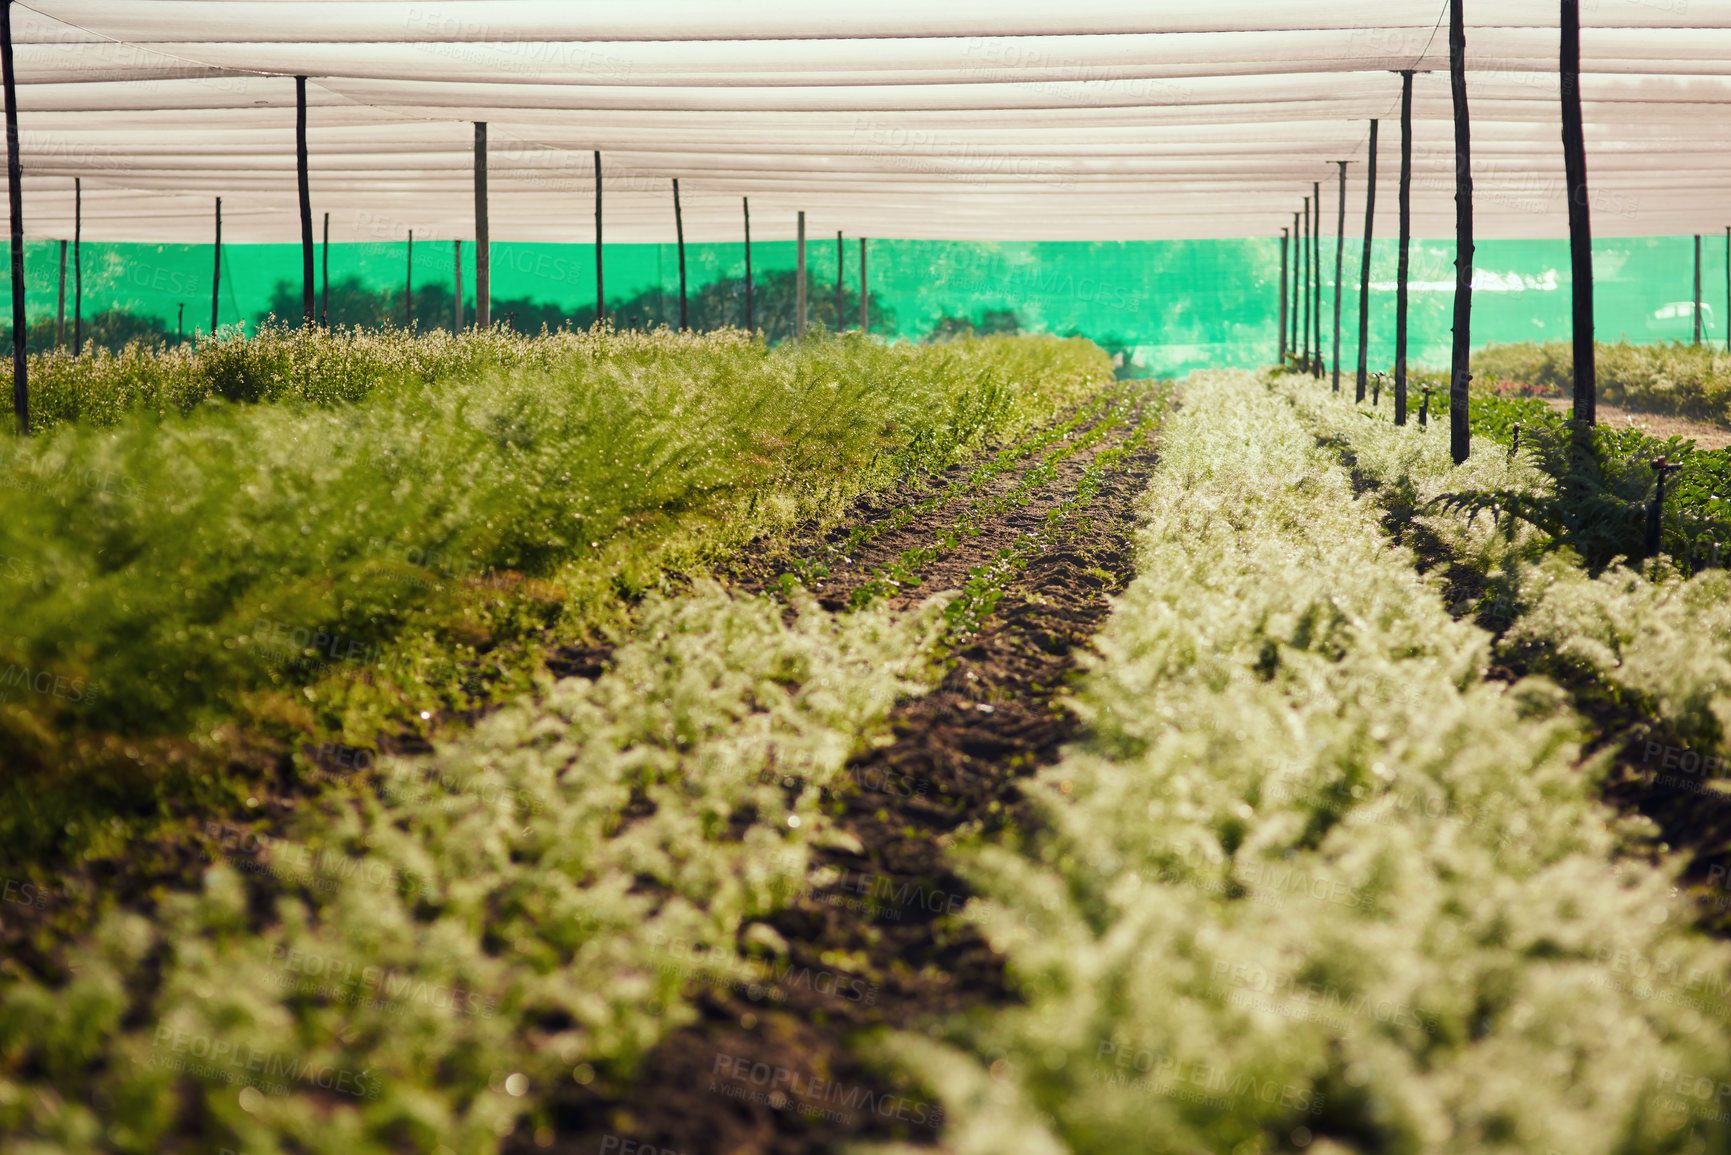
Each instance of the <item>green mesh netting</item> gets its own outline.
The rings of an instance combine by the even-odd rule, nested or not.
[[[1121,243],[869,241],[874,331],[915,340],[963,327],[1085,333],[1106,345],[1140,373],[1174,374],[1205,366],[1246,366],[1274,360],[1279,272],[1277,239]],[[190,337],[210,327],[211,247],[86,242],[83,246],[83,312],[87,335],[114,344],[130,335]],[[1595,244],[1598,337],[1643,342],[1692,337],[1693,249],[1690,237],[1605,239]],[[1569,271],[1566,241],[1490,240],[1478,245],[1473,343],[1559,339],[1569,334]],[[566,319],[585,325],[594,315],[594,252],[590,245],[494,243],[491,262],[494,318],[531,330]],[[225,245],[219,324],[255,326],[269,311],[297,318],[301,308],[299,245]],[[402,324],[406,245],[395,242],[331,245],[332,321]],[[609,307],[626,323],[678,322],[678,253],[673,245],[608,245],[605,254]],[[1452,306],[1453,242],[1420,240],[1412,245],[1411,360],[1416,364],[1447,365]],[[742,321],[742,244],[690,244],[686,253],[693,325]],[[420,241],[414,248],[415,313],[421,326],[451,325],[452,242]],[[54,341],[60,265],[60,241],[29,242],[26,259],[33,347]],[[765,241],[752,246],[759,323],[775,327],[789,311],[795,244]],[[1379,239],[1374,252],[1371,364],[1386,367],[1392,357],[1395,245]],[[833,327],[837,256],[833,238],[808,241],[811,310],[817,322]],[[1704,243],[1703,286],[1705,338],[1724,340],[1725,259],[1722,241]],[[1347,368],[1356,364],[1358,241],[1347,239],[1341,356]],[[842,261],[848,326],[857,324],[858,241],[848,238]],[[1334,250],[1324,239],[1324,350],[1332,343]],[[465,320],[473,321],[473,246],[464,242]],[[65,328],[70,341],[73,324],[69,259]]]

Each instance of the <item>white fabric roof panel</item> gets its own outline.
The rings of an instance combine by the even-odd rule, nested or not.
[[[740,196],[752,196],[754,237],[787,239],[802,208],[812,233],[952,239],[1130,239],[1270,235],[1289,222],[1313,180],[1323,183],[1325,232],[1333,234],[1335,159],[1349,159],[1348,233],[1361,229],[1366,120],[1381,117],[1378,232],[1393,235],[1399,138],[1397,68],[1415,68],[1413,229],[1422,237],[1452,232],[1454,159],[1444,0],[1296,4],[1289,0],[1220,0],[1208,5],[1152,0],[885,0],[844,10],[777,0],[638,0],[630,6],[596,0],[372,0],[39,0],[13,7],[28,237],[70,236],[73,176],[84,179],[84,235],[92,239],[207,243],[213,196],[223,196],[225,241],[296,242],[293,75],[306,74],[314,214],[331,213],[333,241],[380,240],[386,227],[432,239],[472,236],[472,120],[489,122],[490,231],[495,240],[592,240],[592,148],[603,150],[609,241],[671,241],[670,178],[678,176],[691,239],[737,240]],[[1731,1],[1585,0],[1582,92],[1597,236],[1719,232],[1731,183]],[[1557,2],[1465,0],[1478,233],[1482,236],[1566,236],[1556,65]]]

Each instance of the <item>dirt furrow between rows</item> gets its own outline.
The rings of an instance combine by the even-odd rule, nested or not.
[[[944,857],[943,837],[965,826],[983,830],[1029,823],[1017,782],[1055,758],[1077,725],[1061,703],[1067,677],[1133,573],[1134,502],[1155,459],[1150,445],[1131,440],[1140,413],[1128,405],[1090,443],[1046,467],[1037,454],[972,493],[879,536],[832,566],[816,592],[837,609],[899,557],[952,527],[965,504],[971,529],[883,600],[901,606],[964,584],[972,571],[1038,535],[1039,549],[1007,582],[977,628],[954,642],[941,683],[892,715],[893,741],[852,759],[849,788],[828,795],[825,806],[860,849],[817,851],[810,885],[770,922],[786,947],[761,983],[706,988],[699,997],[700,1021],[666,1036],[628,1085],[567,1085],[554,1105],[554,1151],[597,1151],[608,1137],[683,1152],[825,1152],[850,1139],[898,1137],[915,1143],[936,1141],[942,1113],[925,1089],[899,1084],[858,1057],[850,1044],[872,1028],[932,1029],[947,1016],[1004,1005],[1013,999],[1000,959],[968,917],[969,888]],[[1100,455],[1123,444],[1135,447],[1115,460],[1087,505],[1048,525]],[[1031,471],[1043,468],[1051,475],[1004,505]],[[519,1132],[508,1149],[547,1150]],[[745,585],[769,586],[771,567],[760,567]],[[791,767],[781,783],[791,792],[805,787]]]

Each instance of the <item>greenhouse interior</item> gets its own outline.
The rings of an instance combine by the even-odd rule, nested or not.
[[[739,0],[0,0],[10,264],[2,288],[14,435],[0,438],[0,1151],[31,1155],[715,1155],[1704,1154],[1731,1151],[1731,13],[1721,0],[1342,0],[1338,3],[893,0],[862,8]]]

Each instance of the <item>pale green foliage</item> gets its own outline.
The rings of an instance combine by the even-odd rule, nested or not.
[[[449,1146],[463,1154],[493,1150],[524,1108],[583,1063],[620,1076],[667,1031],[689,1020],[693,981],[774,983],[773,961],[745,962],[740,939],[775,947],[776,935],[752,924],[807,885],[807,847],[841,837],[816,805],[820,785],[838,783],[846,757],[871,738],[898,697],[923,691],[933,677],[928,653],[943,627],[943,597],[897,619],[878,611],[832,616],[801,594],[791,623],[774,598],[737,598],[706,582],[680,600],[651,595],[602,678],[563,680],[482,720],[471,735],[427,757],[385,761],[381,788],[307,817],[291,836],[208,867],[202,893],[165,895],[151,921],[117,910],[101,921],[67,989],[15,981],[0,999],[0,1133],[37,1135],[50,1151],[155,1151],[179,1108],[182,1075],[158,1065],[178,1039],[204,1038],[353,1074],[370,1093],[312,1096],[304,1079],[241,1108],[237,1082],[192,1077],[203,1108],[232,1131],[237,1150],[354,1153]],[[263,930],[251,929],[238,861],[283,876],[292,886]],[[127,980],[153,951],[162,951],[162,986],[146,1023],[124,1025]],[[102,1113],[55,1092],[92,1080]],[[335,999],[293,992],[284,979],[338,989]],[[513,1098],[502,1080],[521,1072],[536,1093]],[[836,997],[876,998],[863,981]]]
[[[1727,748],[1731,729],[1731,576],[1723,570],[1707,570],[1686,581],[1670,571],[1658,582],[1621,567],[1589,580],[1566,561],[1556,560],[1523,569],[1522,595],[1531,608],[1516,621],[1500,643],[1507,648],[1535,647],[1550,651],[1558,660],[1581,662],[1610,684],[1644,698],[1673,729],[1702,755]]]
[[[1520,652],[1541,663],[1559,662],[1580,668],[1653,711],[1703,756],[1726,748],[1731,735],[1731,580],[1724,570],[1707,570],[1687,580],[1667,565],[1650,576],[1619,565],[1592,579],[1566,556],[1532,557],[1533,529],[1519,522],[1511,539],[1508,525],[1441,512],[1417,518],[1446,544],[1456,560],[1489,576],[1501,611],[1513,623],[1498,643],[1500,652]],[[1316,435],[1348,444],[1360,470],[1417,507],[1447,491],[1521,489],[1537,492],[1551,484],[1521,453],[1511,460],[1501,446],[1479,437],[1467,462],[1454,468],[1443,433],[1362,419],[1349,401],[1299,387],[1281,389]]]
[[[1672,866],[1610,865],[1620,834],[1575,761],[1575,723],[1554,687],[1535,679],[1508,689],[1482,681],[1489,636],[1450,617],[1402,549],[1389,549],[1369,501],[1353,499],[1346,474],[1281,400],[1245,374],[1193,376],[1145,501],[1136,579],[1105,629],[1077,703],[1091,736],[1040,776],[1034,794],[1049,827],[1027,855],[993,845],[972,850],[968,874],[987,899],[969,910],[1006,954],[1029,1004],[959,1028],[975,1055],[1011,1057],[994,1069],[1073,1151],[1268,1151],[1301,1125],[1362,1151],[1648,1151],[1688,1149],[1660,1086],[1669,1073],[1731,1078],[1725,998],[1731,949],[1682,929],[1688,911],[1671,893]],[[997,1152],[1015,1145],[986,1118],[992,1100],[952,1073],[946,1102],[959,1152]],[[1676,979],[1639,989],[1618,960],[1661,961]]]

